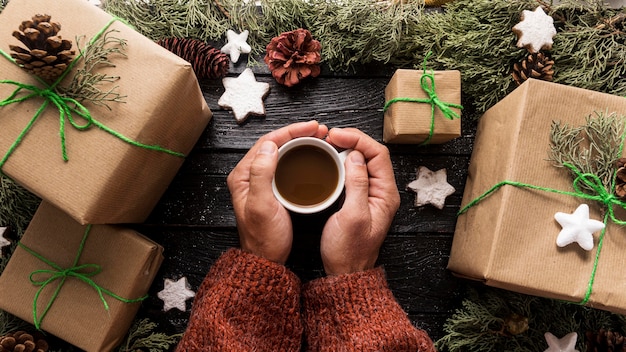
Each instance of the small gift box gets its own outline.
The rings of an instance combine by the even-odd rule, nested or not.
[[[88,2],[81,0],[50,1],[42,0],[12,0],[0,15],[0,48],[7,55],[0,58],[0,170],[33,193],[62,209],[81,223],[136,223],[145,220],[156,204],[209,122],[211,114],[190,64]],[[36,14],[46,14],[61,25],[58,35],[71,41],[77,57],[75,65],[57,86],[38,80],[9,59],[10,45],[25,47],[12,35],[23,21],[31,19]],[[105,36],[114,37],[127,42],[121,54],[113,54],[108,58],[112,65],[97,68],[96,73],[119,78],[112,82],[101,82],[103,91],[112,90],[119,93],[121,102],[108,102],[107,107],[85,100],[80,107],[78,101],[64,100],[63,90],[73,81],[74,73],[82,67],[84,57],[78,57],[87,42]]]
[[[134,231],[113,225],[81,225],[63,212],[43,201],[0,277],[0,308],[38,326],[42,329],[82,349],[89,351],[109,351],[122,341],[163,260],[162,247]]]
[[[626,98],[533,79],[524,83],[480,117],[460,214],[457,221],[448,268],[457,275],[483,281],[488,285],[527,294],[569,301],[619,313],[626,314],[626,283],[621,272],[626,244],[626,228],[617,224],[625,219],[620,205],[613,196],[613,190],[599,185],[595,178],[563,163],[561,168],[550,155],[556,140],[551,138],[552,125],[579,128],[599,114],[621,116],[626,115]],[[589,221],[596,224],[604,222],[606,226],[602,231],[597,228],[584,228],[594,235],[590,250],[586,250],[576,243],[557,245],[557,240],[566,235],[579,234],[579,228],[574,232],[561,232],[564,227],[555,214],[562,213],[568,217],[581,209],[581,203],[589,206]],[[582,136],[579,146],[588,146],[587,136]],[[609,207],[616,212],[607,213]]]
[[[440,144],[461,136],[460,108],[461,98],[461,79],[460,72],[455,70],[433,72],[404,69],[397,69],[385,90],[385,99],[383,140],[387,143],[410,144]]]

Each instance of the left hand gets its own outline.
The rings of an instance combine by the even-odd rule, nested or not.
[[[243,250],[282,264],[286,262],[290,252],[293,241],[293,231],[289,213],[276,199],[272,190],[272,183],[278,159],[277,149],[287,142],[295,138],[309,136],[322,138],[328,133],[328,128],[324,125],[320,125],[315,121],[304,122],[292,124],[269,133],[260,138],[231,172],[226,180],[230,191],[238,228],[241,246]]]

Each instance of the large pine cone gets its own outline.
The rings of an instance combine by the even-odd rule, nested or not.
[[[516,83],[520,85],[529,78],[539,79],[547,81],[552,81],[554,73],[553,66],[555,62],[541,52],[529,54],[521,63],[514,63],[512,75]]]
[[[56,22],[50,22],[51,16],[38,14],[30,20],[23,21],[18,30],[13,32],[13,36],[22,42],[27,48],[19,47],[21,46],[10,45],[11,55],[21,67],[30,73],[34,74],[46,80],[51,81],[58,77],[67,67],[73,58],[74,52],[70,50],[72,46],[72,42],[61,38],[58,34],[61,28],[60,24]]]
[[[316,77],[320,74],[321,49],[321,45],[319,41],[313,39],[310,31],[301,28],[293,31],[283,33],[279,36],[273,38],[266,48],[266,55],[264,59],[265,63],[269,66],[273,76],[279,83],[290,87],[296,85],[303,79],[309,76]]]
[[[619,333],[601,329],[597,332],[593,332],[589,331],[586,334],[586,352],[626,352],[626,342],[624,337]]]
[[[165,38],[158,41],[157,43],[190,63],[198,79],[208,78],[209,79],[220,79],[225,77],[229,69],[229,60],[228,56],[210,45],[196,39],[174,38]]]
[[[0,352],[47,352],[49,347],[47,342],[42,338],[36,337],[23,331],[18,331],[13,333],[10,333],[5,336],[0,337]]]

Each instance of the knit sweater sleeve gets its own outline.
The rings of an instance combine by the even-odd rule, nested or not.
[[[436,351],[430,338],[427,333],[413,326],[405,313],[395,299],[387,284],[383,269],[377,269],[345,275],[326,277],[309,282],[303,287],[303,309],[305,333],[309,351],[407,351],[432,352]]]
[[[300,351],[302,328],[300,313],[300,280],[284,266],[238,249],[231,249],[222,255],[213,266],[199,288],[194,301],[188,326],[177,348],[177,352],[188,351],[201,351],[216,352],[235,351],[239,352],[254,351]]]

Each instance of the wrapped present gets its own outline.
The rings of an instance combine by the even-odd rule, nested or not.
[[[479,122],[460,214],[457,221],[448,267],[456,275],[483,281],[488,285],[522,293],[573,302],[624,314],[626,310],[626,285],[621,270],[626,243],[626,229],[619,224],[626,219],[622,208],[625,204],[613,197],[611,187],[603,187],[596,179],[566,162],[561,165],[550,157],[551,147],[559,144],[551,137],[552,125],[573,128],[587,125],[591,119],[613,114],[618,117],[626,115],[626,98],[538,80],[530,79],[517,88],[483,115]],[[574,228],[563,225],[562,216],[584,215],[582,203],[589,206],[589,219],[574,221]],[[581,241],[569,244],[556,242],[571,235],[580,239],[594,239],[587,251]],[[584,135],[579,141],[580,146],[588,145]],[[616,157],[620,155],[620,149],[616,147]],[[605,225],[602,231],[596,225]]]
[[[81,225],[66,214],[48,203],[42,202],[0,278],[0,308],[34,324],[38,327],[84,350],[91,351],[109,351],[122,341],[163,260],[163,248],[135,231],[113,225]]]
[[[12,0],[0,15],[0,48],[4,54],[0,59],[0,170],[36,195],[59,207],[81,223],[135,223],[145,220],[175,175],[210,120],[211,114],[190,64],[88,2],[80,0],[55,1],[35,0]],[[22,22],[42,13],[51,16],[51,22],[61,23],[60,37],[72,40],[77,59],[75,64],[58,84],[40,81],[10,60],[10,45],[23,46],[12,34]],[[109,102],[106,106],[87,101],[81,102],[63,99],[64,95],[52,95],[69,87],[75,72],[80,69],[84,58],[78,56],[86,43],[108,34],[127,43],[123,52],[108,58],[112,65],[98,68],[95,73],[119,78],[113,82],[102,82],[102,91],[114,90],[119,93],[121,102]]]
[[[425,67],[423,71],[404,69],[396,70],[385,90],[385,98],[383,140],[387,143],[410,144],[437,144],[446,142],[460,136],[461,132],[460,111],[461,107],[461,79],[460,72],[455,70],[429,72]]]

